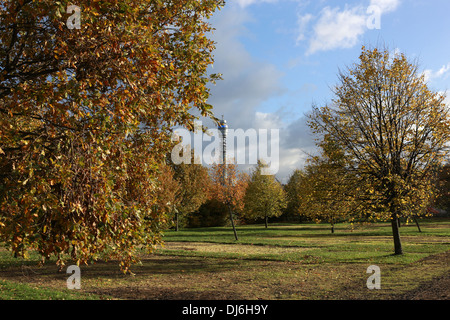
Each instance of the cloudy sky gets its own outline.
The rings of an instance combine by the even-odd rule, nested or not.
[[[450,9],[450,0],[350,0],[346,1],[328,0],[228,0],[224,8],[216,13],[211,22],[215,29],[211,36],[216,42],[215,61],[212,73],[223,73],[223,79],[211,88],[210,103],[214,105],[215,115],[224,115],[230,127],[235,129],[262,128],[279,130],[279,169],[276,177],[285,182],[294,169],[302,167],[307,153],[314,153],[314,142],[306,124],[305,116],[311,109],[312,104],[324,104],[332,98],[330,87],[336,84],[338,70],[357,61],[362,45],[386,45],[393,50],[399,50],[412,59],[418,59],[422,71],[426,74],[430,87],[437,91],[447,91],[450,86],[450,20],[448,16]],[[206,126],[212,125],[204,120]]]

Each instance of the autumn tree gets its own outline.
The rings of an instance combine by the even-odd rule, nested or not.
[[[175,214],[176,232],[179,228],[179,219],[193,213],[210,198],[210,190],[211,184],[208,169],[197,161],[194,161],[194,153],[189,149],[185,150],[191,154],[191,163],[171,164],[174,171],[174,178],[179,183],[180,187],[176,195],[178,199],[178,202]]]
[[[436,179],[437,191],[436,198],[434,202],[437,206],[446,210],[450,212],[450,164],[446,163],[438,168],[437,172],[438,171]]]
[[[182,187],[182,186],[179,182],[175,177],[174,169],[170,165],[165,162],[158,165],[158,171],[156,177],[157,185],[157,189],[156,194],[157,200],[155,204],[158,208],[157,209],[163,212],[166,212],[169,219],[173,220],[175,218],[176,227],[178,227],[178,219],[177,221],[178,210],[182,199],[178,196]],[[170,226],[169,222],[167,226]]]
[[[298,192],[296,201],[299,203],[299,210],[301,214],[317,222],[325,221],[331,224],[331,232],[334,233],[336,222],[349,221],[356,217],[358,208],[361,183],[347,165],[347,160],[343,151],[338,144],[326,134],[318,144],[320,152],[320,154],[308,158],[307,164],[302,173],[302,178],[297,188]]]
[[[207,20],[222,3],[214,0],[152,1],[148,0],[76,1],[81,11],[79,28],[69,28],[67,9],[71,2],[67,0],[5,0],[0,4],[0,207],[0,237],[16,255],[25,256],[28,249],[36,249],[43,257],[58,256],[58,264],[63,265],[62,254],[69,253],[79,263],[94,259],[106,249],[120,261],[122,270],[127,271],[136,256],[135,251],[143,245],[149,249],[161,241],[161,232],[166,223],[166,212],[158,209],[156,178],[159,165],[172,146],[171,135],[173,126],[178,125],[193,128],[196,114],[213,117],[211,107],[207,102],[209,94],[208,83],[216,81],[217,75],[207,76],[208,67],[212,64],[214,43],[206,37],[211,28]]]
[[[284,187],[285,192],[287,201],[287,206],[285,212],[287,219],[294,220],[299,219],[300,222],[307,217],[303,213],[301,206],[302,206],[300,194],[304,191],[304,181],[306,177],[304,169],[295,169],[289,177],[287,182]]]
[[[282,186],[276,179],[274,175],[263,174],[262,169],[270,167],[260,160],[259,160],[250,178],[243,201],[244,203],[244,215],[248,218],[252,219],[263,218],[265,223],[265,227],[268,228],[268,217],[277,217],[281,215],[286,207],[286,196]]]
[[[229,220],[229,214],[227,206],[221,202],[213,198],[211,198],[204,203],[192,214],[188,216],[188,223],[187,221],[189,227],[210,227],[225,226]]]
[[[242,213],[244,206],[243,200],[248,183],[248,175],[239,171],[236,164],[227,162],[226,164],[218,163],[213,164],[210,170],[210,175],[212,183],[211,190],[211,197],[223,203],[227,207],[230,221],[234,234],[236,240],[238,240],[238,236],[236,231],[234,215]]]
[[[410,62],[404,54],[391,52],[387,49],[370,49],[363,47],[358,63],[339,73],[339,82],[334,91],[335,97],[331,103],[322,107],[314,106],[309,123],[316,134],[327,134],[340,145],[349,159],[349,168],[367,184],[362,193],[370,199],[365,209],[373,215],[390,220],[392,226],[395,254],[403,254],[398,225],[398,218],[422,212],[430,200],[432,169],[441,162],[446,153],[450,137],[450,127],[449,110],[444,101],[445,96],[428,88],[423,74],[419,72],[417,63]]]

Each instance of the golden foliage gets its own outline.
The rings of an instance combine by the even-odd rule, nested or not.
[[[143,245],[150,249],[161,240],[161,231],[167,223],[163,206],[156,206],[158,167],[171,146],[170,136],[172,125],[192,126],[195,118],[189,110],[196,109],[201,115],[213,117],[207,101],[209,93],[206,83],[217,80],[217,76],[206,77],[207,67],[212,64],[214,43],[205,36],[211,28],[207,20],[221,3],[213,0],[153,1],[146,0],[76,1],[81,10],[81,29],[68,29],[66,25],[68,0],[7,0],[0,5],[0,151],[0,236],[17,255],[24,255],[28,249],[37,249],[43,257],[68,253],[79,263],[94,259],[102,252],[118,258],[124,272],[136,258],[137,248]]]

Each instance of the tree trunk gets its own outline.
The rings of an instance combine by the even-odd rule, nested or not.
[[[331,233],[334,234],[334,220],[332,217],[331,222]]]
[[[231,223],[233,230],[236,242],[238,239],[238,237],[234,222],[233,215],[232,211],[230,206],[228,204],[228,209]]]
[[[266,213],[265,218],[265,228],[268,228],[268,216]]]
[[[396,213],[393,213],[392,215],[391,222],[393,234],[394,244],[394,253],[395,255],[399,255],[403,254],[400,236],[399,229],[398,221],[398,217]]]
[[[417,227],[418,227],[419,232],[421,232],[421,229],[418,222],[417,217],[414,216],[413,218],[415,222]]]

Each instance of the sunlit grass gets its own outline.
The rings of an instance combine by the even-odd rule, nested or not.
[[[132,267],[135,276],[124,275],[120,272],[117,262],[100,260],[93,264],[81,267],[82,290],[68,290],[65,282],[68,276],[64,270],[58,274],[54,259],[46,262],[44,266],[38,266],[41,257],[31,251],[27,259],[15,258],[4,247],[0,247],[0,299],[123,299],[174,298],[189,299],[193,297],[210,298],[212,293],[217,296],[235,299],[325,299],[341,297],[347,299],[382,299],[398,297],[424,283],[449,272],[448,253],[450,246],[450,219],[421,221],[421,233],[414,224],[402,225],[401,232],[404,255],[393,255],[393,244],[390,225],[386,223],[366,224],[339,224],[335,226],[335,233],[331,233],[329,225],[312,223],[304,224],[271,224],[267,229],[262,225],[238,225],[239,241],[235,241],[232,229],[228,227],[170,230],[165,233],[165,245],[152,254],[142,252],[142,262]],[[365,286],[367,266],[374,264],[380,266],[382,271],[382,290],[369,292]]]
[[[167,232],[164,239],[168,245],[157,252],[163,254],[172,255],[201,256],[221,258],[265,259],[285,261],[339,263],[343,262],[348,263],[370,262],[375,263],[411,263],[432,254],[443,252],[449,249],[450,241],[450,221],[427,220],[421,222],[421,233],[413,223],[401,227],[404,255],[394,257],[391,226],[387,223],[365,224],[340,224],[335,227],[335,232],[331,233],[329,226],[324,224],[274,224],[267,228],[262,225],[244,225],[238,227],[239,241],[234,240],[231,228],[223,227],[189,229]],[[174,247],[171,243],[191,243],[191,247],[186,246],[184,251],[182,246]],[[209,246],[199,246],[192,243],[209,243]],[[259,249],[251,252],[249,245]],[[266,252],[260,248],[268,248]]]

